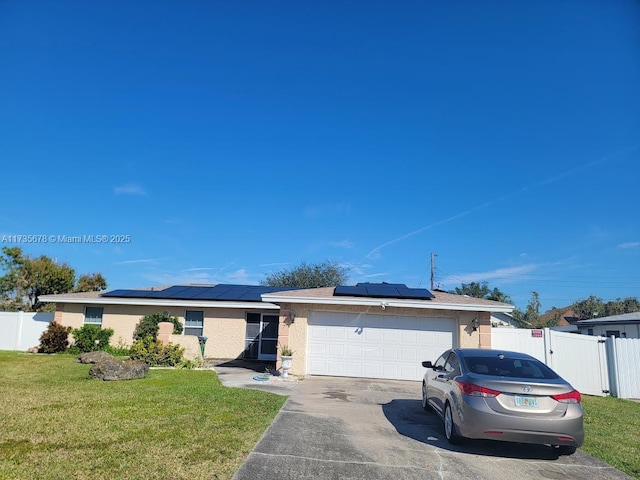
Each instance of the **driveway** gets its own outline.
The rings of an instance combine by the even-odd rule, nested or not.
[[[562,479],[630,479],[626,475],[580,451],[571,456],[559,456],[549,447],[488,441],[468,441],[462,446],[450,446],[444,437],[442,422],[436,414],[422,410],[420,399],[420,383],[413,382],[324,377],[311,377],[298,382],[289,392],[290,396],[272,424],[233,478],[237,480],[254,480],[258,478],[299,479],[303,478],[326,479],[489,479],[493,480]]]

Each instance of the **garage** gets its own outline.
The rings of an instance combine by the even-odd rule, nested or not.
[[[421,380],[425,370],[421,365],[422,360],[435,360],[443,351],[456,345],[457,321],[451,318],[425,317],[363,313],[359,314],[339,312],[311,311],[308,320],[307,345],[307,373],[317,375],[412,380]]]

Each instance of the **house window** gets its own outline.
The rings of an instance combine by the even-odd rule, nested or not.
[[[588,328],[588,335],[594,336],[592,335],[594,335],[594,329],[592,328]]]
[[[192,335],[201,336],[203,335],[204,317],[204,311],[193,311],[187,310],[185,314],[185,324],[184,335]]]
[[[85,309],[84,324],[95,325],[102,326],[103,307],[90,307],[86,306]]]
[[[606,332],[606,336],[609,337],[613,336],[617,338],[621,337],[620,336],[620,331],[618,330],[607,330]]]

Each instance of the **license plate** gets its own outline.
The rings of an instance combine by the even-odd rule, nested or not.
[[[533,397],[517,396],[515,396],[515,405],[518,407],[524,407],[537,408],[538,404],[537,398]]]

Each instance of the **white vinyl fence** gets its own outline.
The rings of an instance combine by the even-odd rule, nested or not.
[[[522,329],[492,328],[492,348],[523,352],[529,354],[542,361],[553,369],[581,393],[599,396],[605,396],[610,393],[610,381],[611,373],[608,363],[609,354],[604,338],[556,331],[548,329],[529,330]]]
[[[0,350],[12,350],[25,351],[31,347],[38,346],[40,337],[54,317],[54,313],[10,312],[0,312]]]
[[[636,338],[619,338],[609,337],[606,342],[609,359],[611,386],[612,394],[620,398],[629,398],[640,399],[640,339]]]

